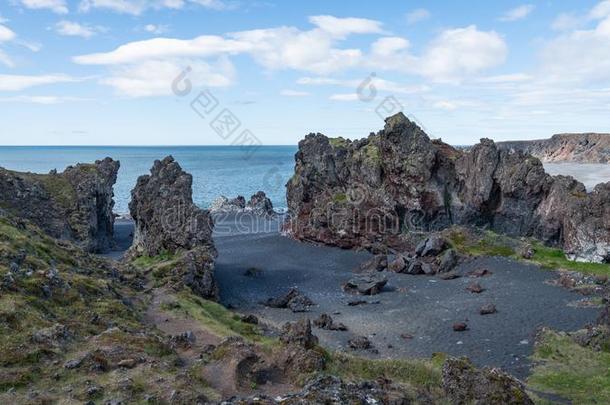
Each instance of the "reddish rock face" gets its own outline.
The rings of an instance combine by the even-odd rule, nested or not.
[[[548,139],[528,141],[516,141],[498,142],[500,148],[511,150],[519,150],[532,155],[544,162],[569,162],[596,163],[610,163],[610,134],[592,133],[575,133],[571,134],[557,134]]]
[[[438,140],[432,140],[415,124],[400,113],[387,119],[384,129],[361,140],[351,141],[340,138],[331,139],[321,134],[309,134],[299,143],[294,175],[287,185],[287,198],[291,217],[284,227],[296,239],[311,240],[341,247],[377,249],[382,245],[400,249],[401,235],[413,231],[430,231],[441,230],[453,224],[482,226],[511,236],[534,236],[548,244],[562,247],[572,258],[600,262],[610,260],[610,183],[600,185],[592,192],[587,194],[582,184],[569,177],[547,175],[539,159],[518,151],[499,149],[493,141],[486,139],[466,151],[456,149]]]

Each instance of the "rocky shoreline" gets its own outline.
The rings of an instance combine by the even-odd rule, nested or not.
[[[0,403],[84,402],[88,404],[151,403],[236,404],[379,403],[447,403],[532,404],[538,397],[529,384],[508,374],[506,369],[528,379],[529,355],[541,356],[536,329],[541,324],[567,331],[594,320],[600,307],[607,306],[608,280],[571,273],[545,273],[533,263],[545,252],[556,263],[561,258],[531,237],[562,248],[572,257],[597,262],[586,268],[598,271],[608,260],[610,247],[608,214],[610,183],[599,185],[589,194],[573,178],[547,175],[536,157],[500,149],[489,139],[464,152],[429,137],[401,114],[388,118],[385,129],[362,140],[330,139],[320,134],[309,134],[299,145],[294,176],[287,185],[288,216],[277,215],[264,192],[229,200],[222,196],[209,211],[193,204],[192,178],[171,156],[155,161],[149,174],[140,177],[131,193],[130,220],[114,221],[112,196],[119,164],[110,158],[43,175],[0,170],[0,364]],[[592,357],[610,340],[607,307],[593,326],[570,335],[568,340]],[[568,306],[579,292],[589,297],[589,306]],[[540,344],[547,344],[555,332],[545,330]],[[114,260],[91,254],[111,251]],[[244,217],[250,222],[251,230],[243,232]],[[460,357],[470,353],[476,362]],[[329,247],[300,241],[321,242]]]
[[[527,141],[513,141],[497,142],[499,148],[508,150],[519,151],[529,154],[539,159],[544,163],[567,162],[592,163],[610,163],[610,134],[590,133],[583,133],[579,134],[557,134],[548,139]]]

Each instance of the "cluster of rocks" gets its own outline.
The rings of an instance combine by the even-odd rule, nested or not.
[[[271,201],[263,191],[259,191],[250,197],[250,200],[246,202],[246,199],[242,196],[237,196],[236,198],[230,199],[224,196],[221,196],[214,200],[210,206],[210,212],[214,214],[225,213],[252,213],[258,216],[272,216],[276,215]]]
[[[128,253],[128,257],[133,258],[141,256],[156,256],[162,254],[177,255],[172,268],[171,280],[177,286],[185,285],[204,298],[216,299],[218,295],[218,288],[214,278],[214,260],[217,254],[212,237],[214,223],[210,213],[197,207],[192,201],[192,176],[184,171],[172,156],[160,160],[155,161],[150,175],[139,176],[135,188],[131,191],[132,199],[129,205],[131,215],[135,223],[133,244]]]
[[[275,308],[287,308],[296,313],[299,312],[307,312],[311,309],[309,308],[315,304],[311,299],[294,288],[291,288],[287,293],[278,297],[272,298],[267,299],[263,304],[268,307]]]
[[[544,162],[567,162],[592,163],[610,163],[610,134],[592,133],[566,133],[564,134],[555,134],[551,138],[547,139],[527,141],[512,141],[498,142],[498,146],[503,149],[522,151],[538,158]]]
[[[112,210],[114,205],[113,196],[113,189],[120,163],[109,158],[90,164],[79,164],[67,167],[63,173],[52,171],[48,174],[21,173],[0,168],[0,206],[17,217],[30,221],[52,237],[72,241],[88,252],[104,252],[112,248],[114,217]]]
[[[404,242],[403,236],[410,231],[432,231],[445,229],[453,224],[479,226],[512,236],[533,236],[551,245],[561,247],[571,258],[599,262],[610,261],[610,183],[599,184],[588,194],[583,184],[570,177],[548,175],[538,159],[522,152],[500,148],[491,140],[485,139],[468,150],[459,150],[439,140],[432,140],[415,124],[400,113],[388,118],[384,129],[361,140],[330,139],[322,134],[309,134],[300,142],[296,158],[295,173],[287,185],[287,201],[291,216],[285,225],[286,231],[297,239],[316,241],[345,248],[374,248],[386,246],[400,249]]]

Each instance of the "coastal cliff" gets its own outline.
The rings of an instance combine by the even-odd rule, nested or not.
[[[109,158],[90,164],[79,164],[67,167],[63,173],[52,172],[48,174],[21,173],[0,168],[0,207],[19,217],[30,220],[49,235],[55,238],[73,241],[88,252],[104,252],[112,247],[114,217],[112,210],[114,205],[113,190],[120,164]]]
[[[559,162],[602,163],[610,163],[610,134],[591,133],[571,134],[557,134],[548,139],[527,141],[515,141],[497,142],[498,147],[502,149],[522,151],[538,158],[544,163]]]
[[[364,139],[351,141],[340,138],[329,138],[321,134],[309,134],[300,143],[296,157],[295,173],[287,185],[287,201],[292,216],[285,229],[297,239],[316,241],[345,248],[357,247],[374,249],[380,246],[400,247],[405,235],[412,231],[428,232],[444,229],[454,224],[479,226],[512,236],[530,236],[538,238],[550,245],[561,247],[573,259],[607,263],[610,256],[610,183],[598,185],[591,193],[587,193],[583,185],[570,177],[547,175],[539,159],[520,151],[500,148],[491,140],[485,139],[467,151],[458,150],[438,140],[432,140],[415,124],[400,113],[386,119],[385,129]]]

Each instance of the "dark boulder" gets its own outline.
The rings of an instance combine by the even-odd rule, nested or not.
[[[383,275],[377,274],[367,274],[354,277],[347,282],[343,287],[346,292],[357,293],[363,295],[372,295],[380,293],[387,282],[387,280]]]
[[[306,349],[313,349],[318,343],[318,339],[312,332],[310,319],[302,319],[293,323],[285,323],[282,328],[280,336],[280,341],[285,344],[296,344],[296,345]]]
[[[358,272],[367,273],[371,273],[377,271],[379,272],[385,270],[388,266],[388,260],[386,255],[382,254],[377,254],[372,258],[361,264],[359,268]]]
[[[323,313],[318,318],[313,321],[313,325],[321,329],[331,330],[338,331],[346,331],[347,327],[341,323],[335,323],[331,316],[327,314]]]
[[[373,346],[369,339],[367,337],[363,336],[358,336],[349,340],[348,343],[349,347],[354,350],[367,350],[372,348]]]
[[[481,315],[486,315],[493,314],[497,312],[496,308],[494,304],[486,304],[481,307],[479,312],[480,312]]]
[[[273,308],[286,308],[290,309],[294,312],[307,312],[310,306],[314,305],[314,302],[296,289],[292,288],[285,294],[281,296],[274,298],[269,298],[263,305]]]

